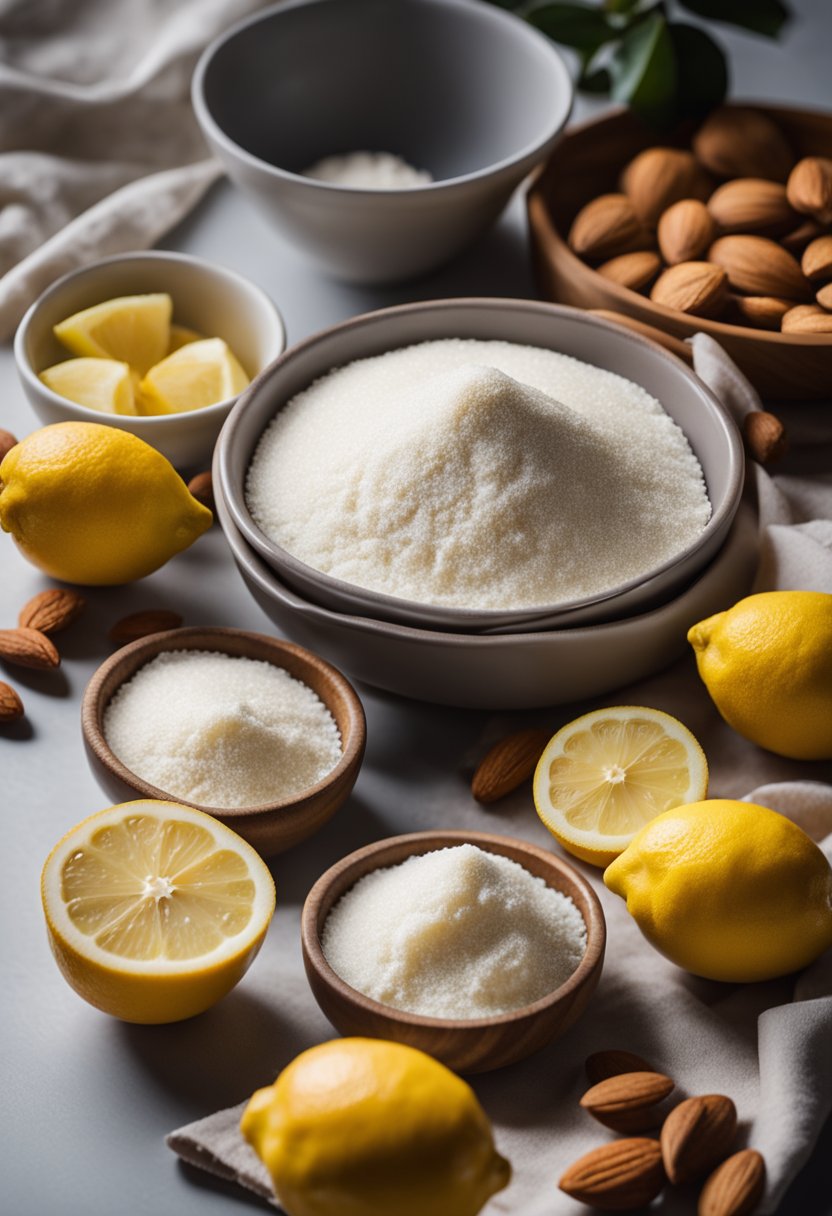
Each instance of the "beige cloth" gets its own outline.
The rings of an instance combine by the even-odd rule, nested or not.
[[[598,871],[574,861],[592,883],[603,905],[609,933],[602,982],[586,1014],[564,1038],[518,1065],[471,1080],[493,1123],[497,1144],[515,1167],[511,1186],[487,1205],[484,1216],[575,1216],[588,1210],[556,1190],[556,1181],[569,1162],[612,1136],[577,1108],[587,1084],[581,1063],[590,1052],[614,1046],[636,1051],[675,1078],[681,1095],[723,1091],[736,1101],[740,1123],[740,1143],[758,1148],[767,1160],[768,1186],[761,1212],[772,1212],[807,1159],[832,1105],[832,951],[798,976],[754,985],[724,985],[688,976],[648,946],[621,900],[606,890]],[[696,733],[710,761],[712,797],[747,797],[789,815],[832,853],[832,763],[799,763],[774,756],[741,739],[721,721],[697,676],[692,655],[650,679],[601,699],[596,703],[645,704],[674,713]],[[749,471],[747,494],[759,502],[761,562],[756,589],[832,589],[832,426],[825,405],[783,409],[794,450],[774,479],[755,465]],[[407,805],[409,830],[438,826],[503,831],[558,850],[532,811],[527,787],[486,811],[472,801],[459,771],[419,775],[419,802]],[[186,1160],[273,1199],[267,1172],[238,1132],[241,1106],[235,1106],[170,1133],[168,1145]],[[279,1013],[289,1041],[280,1062],[329,1035],[299,970],[284,963],[279,976]],[[724,398],[738,419],[760,402],[714,341],[699,334],[693,341],[697,372]],[[588,703],[546,712],[491,718],[468,758],[471,767],[494,738],[525,725],[556,727],[591,707]],[[323,867],[321,855],[309,850],[296,865],[292,889],[299,902]],[[690,1196],[668,1189],[650,1212],[690,1214],[696,1206]],[[279,958],[289,958],[286,933],[297,932],[284,918]],[[291,922],[298,911],[281,909]],[[805,463],[821,472],[804,472]]]

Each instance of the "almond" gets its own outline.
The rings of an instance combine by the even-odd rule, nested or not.
[[[674,1088],[674,1082],[668,1076],[649,1070],[630,1072],[608,1078],[591,1087],[580,1100],[580,1106],[606,1127],[625,1133],[644,1131],[657,1126],[662,1122],[662,1116],[657,1109],[657,1104],[663,1101]]]
[[[213,512],[215,508],[213,490],[212,475],[209,470],[196,475],[188,482],[187,487],[191,495]]]
[[[568,243],[574,252],[585,258],[603,260],[625,253],[648,248],[650,239],[637,217],[630,201],[625,194],[605,194],[594,199],[581,209],[574,220],[568,236]]]
[[[784,186],[780,183],[758,178],[739,178],[721,185],[710,197],[707,204],[708,211],[723,233],[747,233],[765,235],[777,235],[794,229],[799,221],[799,217],[789,204]]]
[[[24,605],[18,616],[18,626],[31,628],[46,634],[56,633],[64,629],[79,616],[86,606],[86,600],[78,593],[73,590],[62,588],[51,588],[38,593]]]
[[[25,667],[44,670],[56,668],[60,663],[60,657],[53,643],[41,631],[28,627],[14,629],[0,630],[0,658],[10,663]]]
[[[657,232],[659,247],[666,262],[671,265],[697,260],[704,254],[716,236],[716,225],[704,202],[692,199],[684,199],[672,205],[660,217]]]
[[[655,1068],[637,1054],[625,1050],[613,1049],[608,1049],[592,1053],[585,1061],[585,1071],[590,1083],[594,1085],[611,1077],[630,1072],[657,1072]]]
[[[0,463],[6,455],[13,447],[17,445],[18,441],[14,435],[7,430],[0,428]]]
[[[6,682],[0,681],[0,723],[7,723],[24,715],[24,708],[18,693]]]
[[[751,1149],[745,1149],[736,1153],[723,1162],[706,1181],[700,1194],[696,1216],[750,1216],[761,1199],[765,1184],[765,1164],[761,1153]]]
[[[832,310],[832,281],[820,289],[816,295],[816,302],[826,310]]]
[[[725,271],[709,262],[695,261],[681,263],[664,271],[653,287],[650,297],[653,302],[691,315],[705,317],[716,317],[723,311],[728,298],[727,288],[728,282]]]
[[[471,784],[472,795],[479,802],[487,804],[498,800],[516,788],[532,775],[542,752],[551,737],[551,732],[538,729],[528,729],[510,735],[499,741],[487,752],[474,773]]]
[[[632,203],[638,219],[647,227],[655,227],[662,213],[675,202],[686,198],[701,199],[707,197],[711,185],[691,152],[668,147],[652,147],[638,154],[624,169],[621,180],[622,186]]]
[[[569,1167],[559,1180],[558,1187],[574,1199],[602,1210],[617,1211],[638,1208],[648,1204],[660,1193],[665,1181],[660,1148],[656,1141],[648,1138],[629,1138],[610,1142],[586,1154]]]
[[[644,250],[621,255],[610,260],[598,267],[598,273],[608,279],[634,291],[638,291],[648,286],[656,277],[662,268],[661,258],[653,251]]]
[[[737,1121],[736,1108],[730,1098],[719,1094],[709,1094],[685,1100],[672,1110],[663,1124],[660,1137],[661,1151],[666,1173],[673,1184],[682,1184],[693,1180],[712,1169],[730,1153],[735,1138]]]
[[[774,415],[764,410],[752,410],[744,416],[742,427],[745,445],[752,458],[762,465],[767,465],[776,461],[783,457],[788,449],[788,441],[783,423]]]
[[[809,215],[819,223],[826,224],[832,223],[832,159],[821,157],[807,157],[798,162],[790,173],[787,184],[787,194],[789,202],[796,211]]]
[[[172,611],[159,609],[140,611],[123,617],[112,626],[108,634],[110,641],[120,646],[153,634],[177,628],[182,625],[183,620],[182,616]]]
[[[794,163],[794,156],[780,129],[763,113],[746,107],[721,107],[711,113],[693,139],[693,148],[697,158],[704,167],[718,176],[728,178],[742,178],[753,177],[785,182]]]
[[[794,257],[774,241],[763,237],[743,235],[721,237],[711,247],[708,254],[709,261],[719,266],[726,272],[731,287],[736,291],[755,296],[773,296],[801,302],[811,297],[811,289]]]
[[[779,330],[783,316],[793,305],[791,301],[769,296],[733,296],[731,300],[732,311],[737,315],[737,323],[772,330]]]
[[[827,335],[832,334],[832,313],[828,312],[821,306],[816,304],[798,306],[789,310],[782,318],[781,327],[782,332],[786,333],[812,335]]]
[[[795,255],[800,254],[810,242],[819,236],[824,235],[824,228],[813,220],[806,220],[796,228],[779,239],[779,243],[790,252]]]
[[[813,240],[804,250],[801,261],[801,268],[805,276],[811,280],[823,282],[832,278],[832,235],[824,235]]]

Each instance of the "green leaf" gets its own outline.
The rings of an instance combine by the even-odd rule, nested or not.
[[[674,52],[667,22],[661,13],[654,13],[628,30],[613,53],[610,63],[612,82],[611,96],[615,100],[629,103],[633,110],[649,123],[661,125],[670,122],[675,115],[677,76]]]
[[[642,0],[604,0],[604,9],[609,13],[626,15],[632,13],[640,4]]]
[[[528,21],[557,42],[580,51],[595,51],[603,44],[618,37],[619,33],[608,20],[606,15],[600,8],[567,0],[557,0],[532,10],[527,17]]]
[[[705,19],[723,22],[775,39],[790,16],[790,10],[782,0],[679,0],[680,5],[690,12]]]
[[[611,78],[608,68],[603,67],[593,71],[583,73],[579,79],[577,87],[582,91],[590,94],[605,95],[609,92],[611,85]]]
[[[728,67],[724,53],[705,31],[684,23],[671,23],[669,28],[677,70],[677,109],[680,117],[699,118],[723,101],[728,91]]]

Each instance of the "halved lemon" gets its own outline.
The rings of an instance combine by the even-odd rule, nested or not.
[[[55,337],[75,355],[100,358],[109,358],[125,362],[141,375],[165,357],[169,347],[172,300],[166,292],[114,298],[74,314],[54,327]]]
[[[141,382],[138,408],[142,413],[163,414],[188,411],[203,408],[237,395],[249,384],[249,378],[223,339],[214,338],[188,343],[150,369]]]
[[[74,402],[98,411],[123,415],[136,415],[134,387],[134,374],[127,363],[110,359],[100,358],[78,357],[56,364],[40,373],[40,380],[55,392]]]
[[[595,866],[606,867],[626,848],[637,831],[656,816],[679,805],[701,801],[707,796],[708,768],[703,750],[689,729],[672,716],[653,708],[624,706],[595,710],[562,727],[545,747],[536,769],[533,782],[534,806],[545,825],[566,851]]]
[[[200,1013],[225,996],[242,977],[261,946],[275,907],[275,888],[270,872],[256,851],[232,830],[209,815],[175,803],[147,800],[116,805],[89,817],[68,832],[49,854],[42,873],[41,894],[51,947],[65,979],[78,994],[103,1011],[130,1022],[151,1023],[173,1022]]]

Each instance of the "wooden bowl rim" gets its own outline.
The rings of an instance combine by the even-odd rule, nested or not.
[[[366,1014],[405,1026],[465,1033],[530,1021],[549,1011],[582,987],[602,965],[606,942],[606,924],[600,901],[588,880],[570,863],[542,848],[517,838],[476,831],[447,830],[443,831],[424,831],[389,837],[358,849],[330,867],[313,885],[304,903],[301,920],[301,940],[304,959],[325,986],[335,991],[340,998]],[[334,882],[361,866],[367,858],[379,857],[378,865],[365,870],[344,888],[342,895],[373,869],[384,868],[383,855],[408,847],[408,857],[466,843],[514,860],[506,849],[533,857],[545,864],[548,870],[568,879],[580,893],[585,906],[577,906],[586,926],[587,940],[585,952],[578,966],[560,986],[536,1001],[503,1014],[471,1019],[435,1018],[394,1008],[365,995],[345,982],[331,966],[323,953],[318,926],[321,908]],[[562,887],[546,882],[566,895]],[[407,858],[400,858],[389,865],[399,864]]]
[[[81,707],[81,723],[84,740],[100,763],[122,782],[145,798],[185,804],[224,820],[238,820],[303,810],[327,790],[348,778],[361,763],[366,741],[366,720],[362,704],[352,685],[338,669],[311,651],[294,643],[254,632],[215,626],[188,626],[153,634],[123,646],[97,668],[85,689]],[[252,642],[261,653],[258,657],[288,671],[280,657],[293,659],[303,673],[313,671],[323,678],[322,691],[312,689],[337,721],[342,743],[342,755],[335,767],[315,784],[299,794],[261,805],[229,808],[213,807],[180,798],[153,785],[128,769],[110,749],[102,728],[103,713],[118,688],[158,654],[179,649],[211,650],[237,657],[233,646],[236,639]],[[305,675],[288,672],[311,688]],[[336,712],[334,705],[339,696],[343,712]]]
[[[693,317],[687,313],[655,304],[650,298],[599,275],[597,269],[573,253],[555,224],[544,197],[542,183],[545,177],[554,170],[564,145],[572,136],[582,134],[625,115],[629,108],[622,106],[576,125],[565,132],[547,159],[534,173],[527,192],[528,221],[531,228],[541,230],[554,247],[559,258],[593,282],[599,280],[626,312],[634,300],[655,318],[654,323],[661,330],[661,319],[668,316],[674,320],[716,337],[725,334],[763,343],[773,342],[775,346],[825,348],[832,346],[832,335],[786,333],[758,329],[705,318]],[[832,119],[825,111],[773,105],[764,102],[742,101],[727,103],[730,108],[756,108],[767,112],[788,114],[798,118],[804,113]]]

